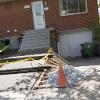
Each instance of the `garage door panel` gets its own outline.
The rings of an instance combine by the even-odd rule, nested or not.
[[[71,34],[64,34],[60,36],[60,41],[61,49],[60,47],[61,51],[61,55],[65,57],[65,56],[68,57],[68,56],[72,57],[81,56],[81,45],[80,44],[91,42],[92,42],[92,31],[88,30],[83,30],[85,31],[71,32],[69,33]]]
[[[82,33],[78,32],[73,34],[70,34],[70,40],[69,38],[70,41],[70,45],[69,43],[70,47],[71,57],[81,56],[81,45],[80,44],[91,42],[92,42],[92,34],[84,31],[85,32],[80,32]]]
[[[61,41],[59,43],[60,47],[59,45],[60,50],[59,48],[59,54],[63,56],[64,57],[69,57],[70,55],[69,51],[70,53],[69,49],[69,45],[68,41],[69,43],[69,39],[68,35],[64,34],[61,34],[60,37],[59,41]]]

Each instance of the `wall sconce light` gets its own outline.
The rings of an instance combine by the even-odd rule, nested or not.
[[[49,10],[48,5],[48,4],[45,0],[44,5],[44,11],[48,11]]]
[[[14,32],[18,32],[18,30],[16,29],[14,29]]]
[[[31,7],[31,6],[27,4],[28,5],[24,5],[24,9],[30,9]]]
[[[6,30],[7,33],[11,32],[9,31],[11,30]]]
[[[48,6],[48,5],[46,1],[44,3],[45,8],[46,7]]]

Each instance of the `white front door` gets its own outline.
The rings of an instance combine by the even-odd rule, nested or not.
[[[41,1],[36,1],[32,3],[32,7],[33,15],[34,25],[34,29],[36,29],[36,30],[45,28],[45,20],[44,15],[43,2]]]

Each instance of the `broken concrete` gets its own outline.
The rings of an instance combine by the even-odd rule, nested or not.
[[[96,66],[95,65],[87,67],[80,67],[74,68],[73,66],[69,65],[66,64],[63,68],[67,78],[68,78],[69,82],[69,87],[71,88],[62,88],[64,89],[54,88],[45,89],[31,90],[30,92],[30,89],[35,81],[39,75],[41,73],[31,73],[15,75],[1,75],[0,78],[0,99],[3,100],[3,99],[6,100],[48,100],[81,100],[99,100],[100,98],[100,92],[99,94],[100,86],[100,65]],[[51,74],[55,76],[52,77],[55,77],[54,81],[52,81],[55,85],[56,86],[57,86],[56,82],[57,84],[57,69],[55,68],[56,66],[54,65],[52,70],[49,75]],[[83,80],[84,78],[84,76],[86,80]],[[53,74],[51,73],[55,73],[55,75]],[[87,77],[85,77],[85,76],[89,76]],[[2,91],[3,90],[5,91]]]

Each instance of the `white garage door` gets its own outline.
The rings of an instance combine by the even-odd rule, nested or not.
[[[74,57],[81,56],[81,48],[80,44],[87,43],[88,42],[92,42],[92,32],[89,30],[82,30],[84,31],[80,30],[82,31],[78,31],[68,32],[71,34],[68,34],[64,33],[60,34],[59,45],[59,51],[60,55],[62,55],[64,57]]]

